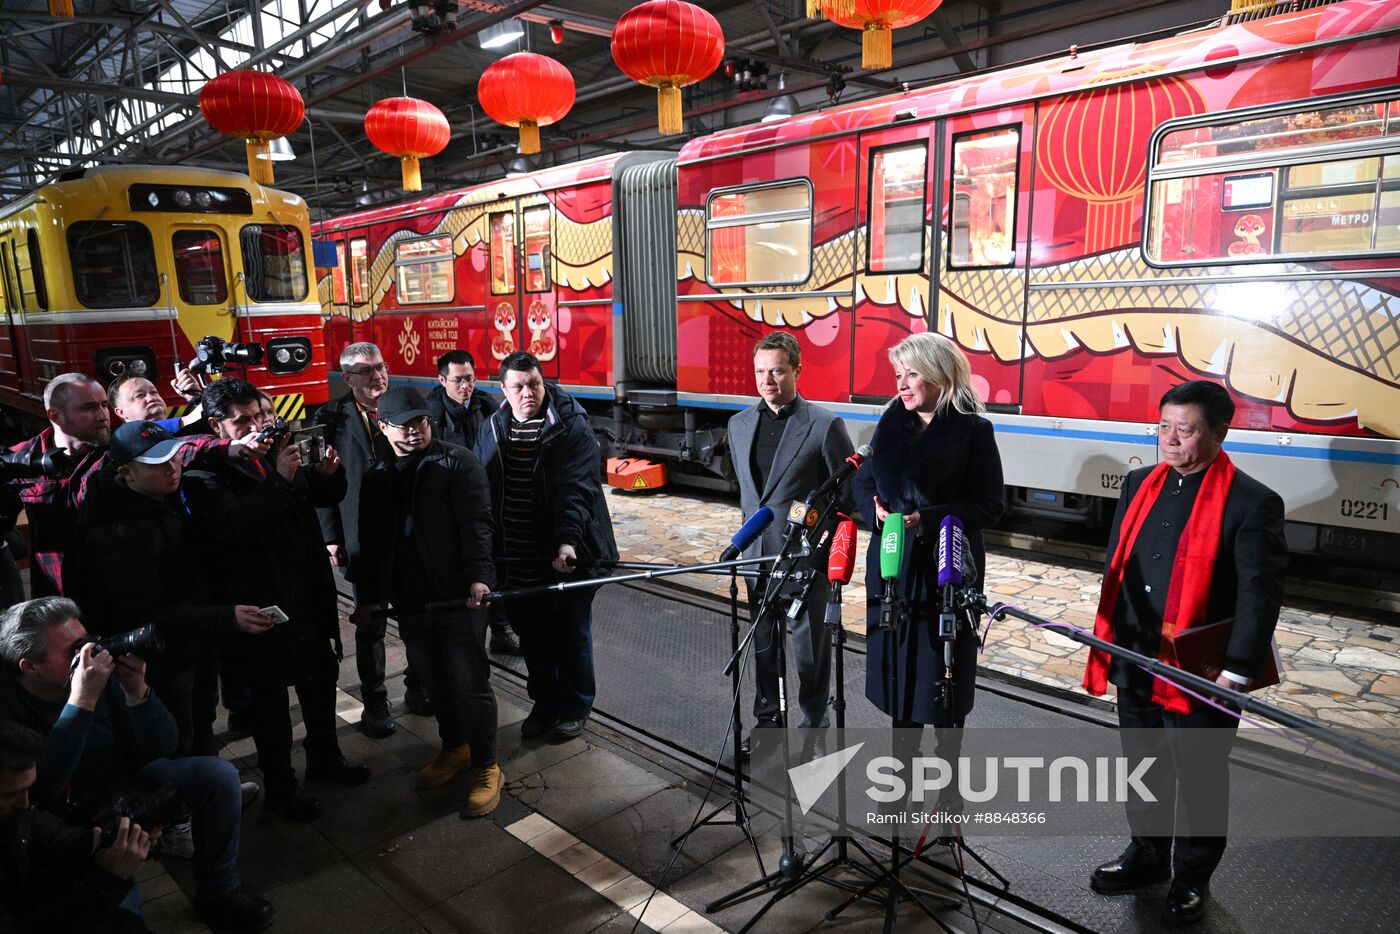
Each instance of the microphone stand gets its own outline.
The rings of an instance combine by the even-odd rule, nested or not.
[[[914,861],[933,865],[924,854],[930,826],[923,831],[907,855],[900,844],[897,831],[890,836],[890,865],[883,873],[826,915],[826,920],[831,921],[854,902],[882,885],[888,887],[884,932],[894,932],[899,895],[903,895],[913,902],[947,934],[957,934],[926,905],[900,877],[903,868]],[[1010,881],[965,843],[959,826],[955,822],[951,836],[937,838],[935,842],[945,844],[954,858],[953,876],[962,882],[962,895],[966,900],[976,930],[980,933],[982,929],[971,900],[962,854],[966,853],[984,867],[1004,889],[1009,889]],[[946,621],[951,624],[944,657],[946,663],[952,656],[953,642],[956,636],[956,609],[975,611],[980,605],[980,596],[954,592],[954,587],[945,587],[938,620],[940,638]],[[890,635],[891,655],[888,666],[888,682],[892,704],[897,704],[898,666],[900,658],[899,636],[901,625],[912,625],[912,620],[905,618],[902,600],[896,606],[894,626]],[[945,673],[939,688],[941,698],[950,706],[956,694],[952,664],[945,664]],[[891,730],[897,729],[897,714],[891,713]],[[958,891],[940,880],[929,880],[942,887]],[[886,581],[887,588],[894,586],[894,581]],[[935,725],[936,741],[940,729]],[[952,728],[962,729],[960,723]]]
[[[847,849],[848,835],[844,834],[844,803],[841,807],[841,827],[825,844],[808,857],[796,850],[792,794],[784,794],[783,852],[778,870],[705,904],[705,912],[711,914],[767,891],[773,892],[769,898],[737,933],[746,934],[777,903],[813,881],[819,881],[852,892],[856,885],[829,877],[830,872],[843,867],[851,867],[871,878],[878,876],[874,869],[860,864],[850,857]],[[802,612],[816,572],[810,567],[794,573],[792,565],[797,559],[810,559],[813,550],[812,539],[820,540],[824,530],[830,531],[837,504],[834,489],[810,533],[803,535],[801,527],[793,526],[780,553],[764,597],[764,601],[746,640],[751,637],[766,614],[773,611],[787,581],[800,576],[800,589],[791,601],[788,613],[779,616],[774,635],[778,678],[779,725],[788,725],[785,646],[787,635],[786,619]],[[836,664],[838,733],[844,729],[844,668],[839,651]],[[790,744],[785,734],[782,747],[784,777],[792,768]],[[840,636],[832,635],[839,645],[844,645],[844,632],[839,623],[839,592],[834,616]],[[823,864],[817,864],[834,844],[838,854]],[[872,867],[878,863],[858,842],[850,840],[870,859]],[[792,553],[797,540],[802,541],[802,551],[796,555]],[[840,779],[840,793],[844,794],[844,779]],[[806,501],[817,499],[815,492]]]
[[[672,848],[679,848],[690,835],[704,826],[738,826],[752,849],[756,860],[760,877],[767,878],[768,874],[753,830],[744,789],[744,770],[739,753],[743,740],[741,708],[741,672],[739,666],[730,666],[732,692],[731,735],[735,757],[732,785],[726,800],[708,814],[694,821],[690,827],[671,841]],[[738,565],[730,568],[729,607],[729,627],[731,652],[737,654],[739,650]],[[735,809],[733,818],[717,819],[731,805]]]

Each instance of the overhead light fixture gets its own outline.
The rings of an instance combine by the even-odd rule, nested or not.
[[[367,207],[373,204],[373,196],[371,195],[367,181],[362,181],[361,192],[355,199],[355,204],[360,207]]]
[[[276,162],[294,161],[296,157],[286,136],[272,139],[267,150],[258,152],[258,158],[266,159]]]
[[[508,163],[506,177],[515,177],[527,174],[534,169],[533,163],[529,158],[522,156],[517,156]]]
[[[478,32],[479,45],[484,49],[495,49],[517,41],[524,36],[524,28],[518,19],[508,19],[502,22],[484,28]]]
[[[800,108],[794,96],[790,94],[783,94],[770,100],[765,113],[760,122],[765,123],[783,120],[793,116],[799,112]]]

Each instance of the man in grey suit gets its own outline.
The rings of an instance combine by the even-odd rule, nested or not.
[[[745,521],[765,504],[779,517],[745,553],[747,558],[778,553],[785,534],[784,516],[792,499],[803,499],[833,474],[854,451],[843,421],[822,407],[805,401],[796,391],[801,368],[801,349],[794,337],[784,332],[774,332],[759,340],[754,349],[754,364],[759,403],[732,416],[727,428],[733,466],[740,486],[741,507]],[[790,649],[799,673],[798,705],[801,712],[800,727],[826,726],[830,676],[830,648],[822,625],[828,590],[823,566],[813,586],[803,615],[790,624]],[[778,614],[771,614],[754,636],[756,694],[754,712],[760,726],[776,726],[779,717],[776,642]],[[755,610],[767,584],[765,578],[749,584],[749,606]],[[851,511],[849,489],[840,492],[842,510]]]

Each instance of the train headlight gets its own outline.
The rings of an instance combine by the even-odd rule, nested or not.
[[[212,196],[210,192],[206,191],[201,191],[196,193],[195,198],[195,203],[202,209],[206,209],[210,207],[212,203]]]
[[[154,376],[157,372],[155,353],[150,347],[123,347],[105,348],[97,353],[94,362],[95,369],[99,379],[104,384],[124,374],[143,375],[154,380]]]
[[[191,205],[193,200],[190,192],[183,190],[178,190],[173,193],[172,200],[177,207],[184,209],[188,209]]]
[[[266,342],[268,372],[281,375],[301,372],[309,366],[312,356],[310,339],[303,337],[278,337]]]

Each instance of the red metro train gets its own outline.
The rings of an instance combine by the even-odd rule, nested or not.
[[[535,352],[550,377],[589,406],[615,453],[665,459],[673,478],[708,486],[729,484],[725,420],[752,400],[751,344],[764,332],[784,327],[803,345],[802,393],[844,415],[856,435],[867,434],[894,389],[885,350],[909,333],[934,328],[962,346],[996,425],[1013,509],[1063,517],[1100,519],[1130,468],[1155,459],[1156,399],[1187,377],[1220,379],[1240,407],[1227,447],[1241,465],[1285,495],[1292,547],[1389,565],[1400,559],[1400,120],[1400,0],[1344,1],[1157,41],[1086,52],[697,138],[680,152],[612,155],[323,221],[317,235],[335,242],[340,263],[318,280],[330,359],[352,339],[378,342],[397,381],[431,382],[435,356],[455,346],[471,350],[484,373],[515,348]]]

